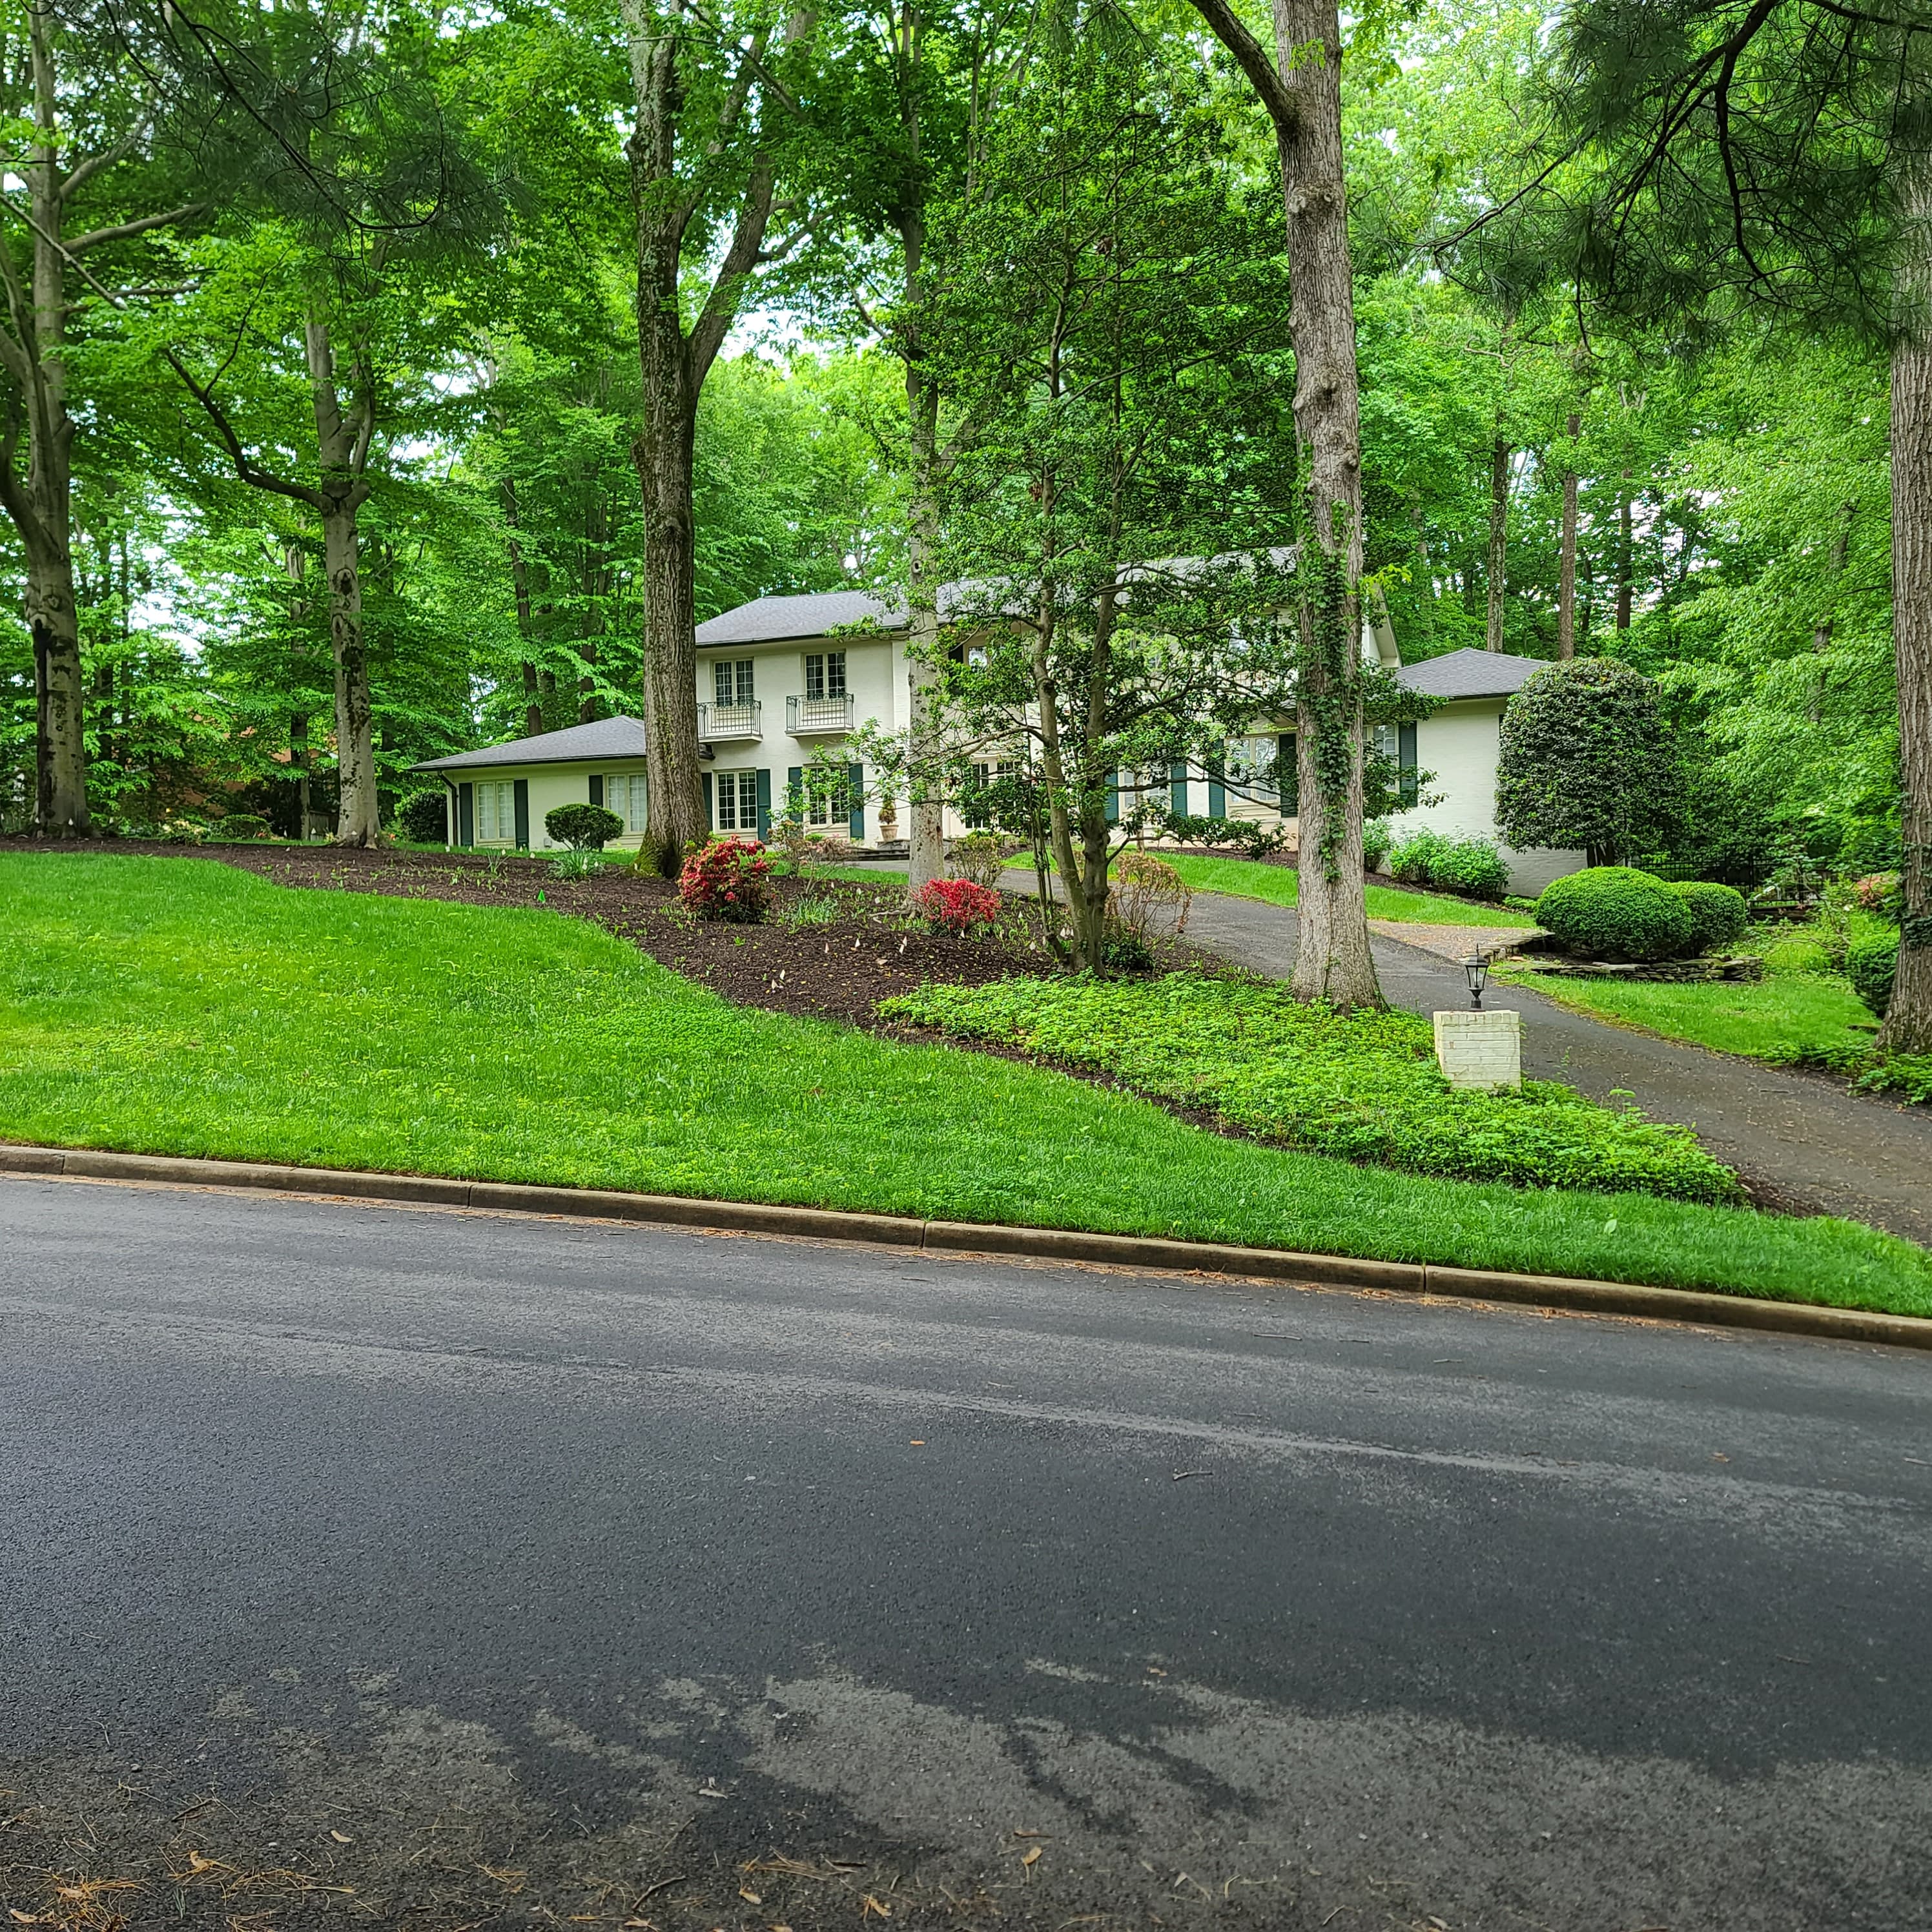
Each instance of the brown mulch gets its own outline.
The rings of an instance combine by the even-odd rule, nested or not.
[[[615,864],[580,881],[556,878],[548,859],[256,843],[201,846],[119,839],[56,848],[21,838],[4,842],[11,849],[209,859],[251,872],[283,886],[551,910],[591,920],[672,970],[737,1004],[870,1026],[879,1001],[932,982],[970,986],[1051,969],[1052,962],[1022,905],[1012,903],[993,930],[965,939],[929,932],[902,914],[903,884],[896,878],[863,883],[806,877],[773,880],[768,922],[752,926],[694,920],[681,908],[674,883]],[[835,916],[828,923],[793,923],[801,902],[831,901]]]

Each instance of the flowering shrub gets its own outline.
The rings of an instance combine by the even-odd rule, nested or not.
[[[977,928],[994,923],[1000,916],[1002,900],[998,890],[964,878],[931,880],[914,897],[914,908],[932,930],[963,936]]]
[[[763,846],[755,839],[730,836],[713,839],[686,858],[680,875],[680,895],[683,904],[701,918],[747,923],[761,922],[766,910],[770,865]]]

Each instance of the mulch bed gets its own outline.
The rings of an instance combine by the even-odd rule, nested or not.
[[[965,939],[928,932],[902,914],[903,885],[896,879],[862,883],[804,877],[773,880],[769,921],[754,926],[694,920],[681,908],[674,883],[615,865],[580,881],[555,877],[548,859],[257,843],[201,845],[118,840],[58,848],[22,838],[4,842],[8,849],[210,859],[258,874],[280,885],[476,904],[547,909],[591,920],[672,970],[737,1004],[871,1026],[879,1001],[932,982],[971,986],[1052,969],[1052,961],[1018,905],[992,931]],[[791,922],[803,901],[832,902],[835,916],[826,923]]]

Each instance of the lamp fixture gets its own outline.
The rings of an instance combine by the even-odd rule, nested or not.
[[[1470,992],[1472,1010],[1482,1011],[1482,995],[1486,985],[1489,968],[1487,956],[1480,954],[1472,954],[1462,962]]]

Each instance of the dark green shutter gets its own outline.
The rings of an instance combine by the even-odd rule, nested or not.
[[[784,807],[788,816],[796,812],[799,814],[802,826],[808,816],[803,789],[803,767],[790,767],[788,771],[788,790]]]
[[[864,770],[862,764],[852,764],[848,769],[849,819],[848,831],[850,837],[862,842],[866,836],[866,823],[864,791]]]
[[[1109,774],[1106,790],[1105,815],[1106,822],[1111,824],[1118,823],[1120,813],[1119,771],[1118,768]]]
[[[1188,769],[1186,760],[1175,760],[1172,762],[1170,770],[1170,810],[1176,816],[1186,816],[1187,806],[1186,789]]]
[[[530,844],[530,814],[528,780],[519,778],[514,782],[514,844],[520,849],[527,849]]]
[[[1210,760],[1207,766],[1208,780],[1208,816],[1214,818],[1225,818],[1226,813],[1225,766],[1220,758]]]
[[[714,803],[713,775],[706,772],[701,774],[702,784],[707,829],[715,830],[716,824]]]
[[[458,844],[465,850],[474,847],[474,787],[472,782],[465,782],[460,784],[458,789]]]
[[[771,813],[771,771],[768,769],[759,769],[756,775],[757,803],[757,830],[758,838],[762,842],[769,837]]]
[[[602,806],[604,802],[604,781],[602,775],[592,774],[589,778],[589,801],[592,806]]]
[[[1277,771],[1280,784],[1280,810],[1283,818],[1298,816],[1299,805],[1297,737],[1293,733],[1280,735],[1277,744]]]
[[[1418,730],[1414,722],[1401,724],[1398,728],[1399,796],[1404,806],[1414,806],[1419,794],[1418,759]]]

